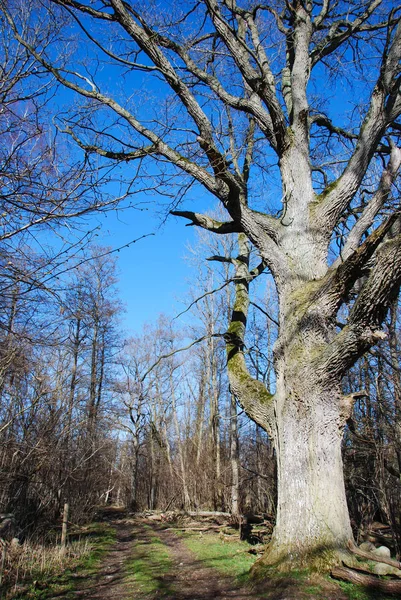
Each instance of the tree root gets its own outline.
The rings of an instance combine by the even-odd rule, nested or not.
[[[379,578],[379,576],[364,574],[355,570],[345,567],[336,567],[332,569],[331,574],[333,578],[352,583],[365,586],[370,589],[390,594],[401,594],[401,580],[384,580]]]
[[[355,545],[350,539],[347,545],[349,550],[354,554],[361,557],[374,562],[378,562],[387,564],[398,569],[401,569],[401,564],[399,561],[389,558],[383,556],[379,556],[373,553],[366,551],[362,550]]]

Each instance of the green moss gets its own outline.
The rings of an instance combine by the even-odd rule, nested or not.
[[[297,315],[302,316],[315,300],[316,301],[332,274],[330,270],[323,278],[316,280],[305,282],[292,292],[289,299],[291,315]]]
[[[227,347],[227,353],[229,357],[228,364],[229,373],[234,377],[242,388],[243,393],[255,397],[260,402],[269,405],[273,397],[273,395],[269,393],[263,383],[253,378],[248,372],[242,352],[238,351],[235,346],[229,344]]]
[[[286,131],[287,133],[287,137],[289,146],[291,146],[295,141],[295,134],[293,128],[290,126],[288,126]]]
[[[338,186],[339,180],[334,180],[327,186],[326,187],[320,196],[319,195],[320,200],[323,200],[325,198]]]

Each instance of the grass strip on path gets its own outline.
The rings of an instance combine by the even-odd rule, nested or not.
[[[164,577],[171,571],[173,564],[166,547],[158,537],[154,533],[150,527],[142,523],[140,526],[134,526],[134,533],[136,540],[133,546],[132,557],[126,564],[125,569],[128,575],[127,580],[128,584],[136,593],[145,595],[157,593],[158,596],[167,594],[172,592],[171,588]]]
[[[256,556],[246,552],[251,546],[246,542],[224,538],[223,540],[218,534],[209,533],[201,536],[197,534],[186,533],[181,537],[185,544],[205,566],[213,568],[223,575],[234,578],[240,584],[245,584],[248,580],[248,574],[250,569],[256,560]]]

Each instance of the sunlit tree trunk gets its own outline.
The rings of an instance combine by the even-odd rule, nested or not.
[[[172,408],[173,421],[175,430],[176,438],[177,450],[179,462],[182,488],[183,506],[184,510],[189,510],[191,506],[191,500],[188,489],[188,479],[183,446],[181,436],[176,404],[176,400],[174,388],[174,383],[171,376],[170,383],[170,389]]]

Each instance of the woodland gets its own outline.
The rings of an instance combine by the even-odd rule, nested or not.
[[[113,0],[0,0],[1,37],[0,224],[0,534],[3,551],[0,577],[6,572],[10,539],[51,540],[47,532],[59,530],[67,503],[69,524],[83,528],[108,507],[119,507],[133,514],[221,515],[245,537],[254,516],[264,523],[263,536],[254,532],[252,543],[263,544],[251,573],[255,580],[266,582],[272,570],[286,574],[305,569],[393,593],[400,593],[401,516],[401,316],[399,296],[401,277],[400,165],[401,161],[401,8],[392,1],[279,0],[262,4],[249,0],[188,0],[172,3]],[[157,198],[159,214],[197,228],[197,243],[188,251],[193,277],[179,315],[162,314],[129,339],[120,325],[124,308],[118,296],[118,263],[115,249],[98,246],[87,224],[91,215],[117,210],[133,212],[143,197]],[[389,550],[385,557],[396,580],[375,580],[367,563],[381,544]]]

